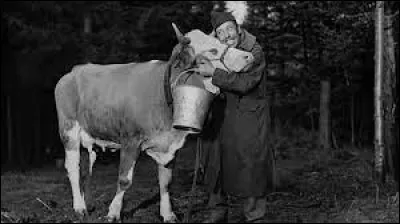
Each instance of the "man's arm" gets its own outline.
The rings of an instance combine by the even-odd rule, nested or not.
[[[225,90],[237,92],[241,94],[245,94],[257,85],[261,81],[264,70],[266,65],[265,60],[264,54],[260,45],[256,44],[251,52],[254,56],[255,60],[253,65],[248,72],[232,72],[230,73],[224,70],[216,68],[212,79],[212,83],[220,88]]]

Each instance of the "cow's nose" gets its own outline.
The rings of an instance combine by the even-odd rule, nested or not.
[[[251,61],[255,60],[254,59],[254,56],[252,55],[247,55],[246,58],[246,60]]]

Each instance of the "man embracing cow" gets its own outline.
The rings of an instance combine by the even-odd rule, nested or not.
[[[168,165],[174,158],[175,152],[182,148],[189,133],[183,130],[177,130],[172,127],[172,108],[168,101],[168,91],[165,91],[165,83],[173,82],[182,73],[197,66],[197,58],[203,53],[190,44],[191,40],[174,27],[179,43],[174,49],[168,62],[160,61],[154,61],[138,63],[103,65],[89,64],[75,66],[72,71],[61,78],[58,83],[55,90],[55,98],[59,124],[59,131],[65,150],[65,164],[72,190],[74,211],[81,215],[87,214],[88,186],[81,186],[82,182],[86,184],[90,181],[83,181],[82,177],[90,178],[96,154],[93,150],[93,144],[120,150],[120,162],[118,182],[116,194],[110,205],[107,217],[109,221],[119,221],[124,193],[132,184],[135,165],[141,150],[145,152],[153,158],[158,164],[160,195],[160,214],[165,222],[176,222],[176,216],[172,210],[168,188],[172,175],[172,170]],[[250,62],[249,53],[232,48],[228,48],[219,42],[213,42],[209,49],[213,51],[213,55],[225,56],[222,61],[229,58],[237,61],[223,64],[246,65]],[[80,175],[81,162],[80,149],[81,145],[89,151],[89,158],[88,175]],[[218,49],[225,49],[219,53]]]

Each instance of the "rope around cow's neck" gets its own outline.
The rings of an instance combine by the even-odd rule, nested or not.
[[[197,68],[190,68],[186,70],[185,70],[179,74],[177,76],[173,83],[171,85],[171,89],[174,89],[176,86],[180,78],[185,74],[190,72],[194,72],[196,71],[195,69]],[[192,75],[191,73],[189,76],[188,79],[190,76],[191,75]]]

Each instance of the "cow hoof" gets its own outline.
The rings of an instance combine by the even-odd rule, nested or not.
[[[165,219],[164,219],[163,223],[180,223],[179,219],[174,215],[169,217]]]
[[[108,223],[122,223],[121,219],[119,218],[121,217],[111,216],[106,216],[105,219],[106,219]]]
[[[75,212],[79,218],[85,218],[83,217],[88,216],[88,211],[85,209],[75,209]]]

